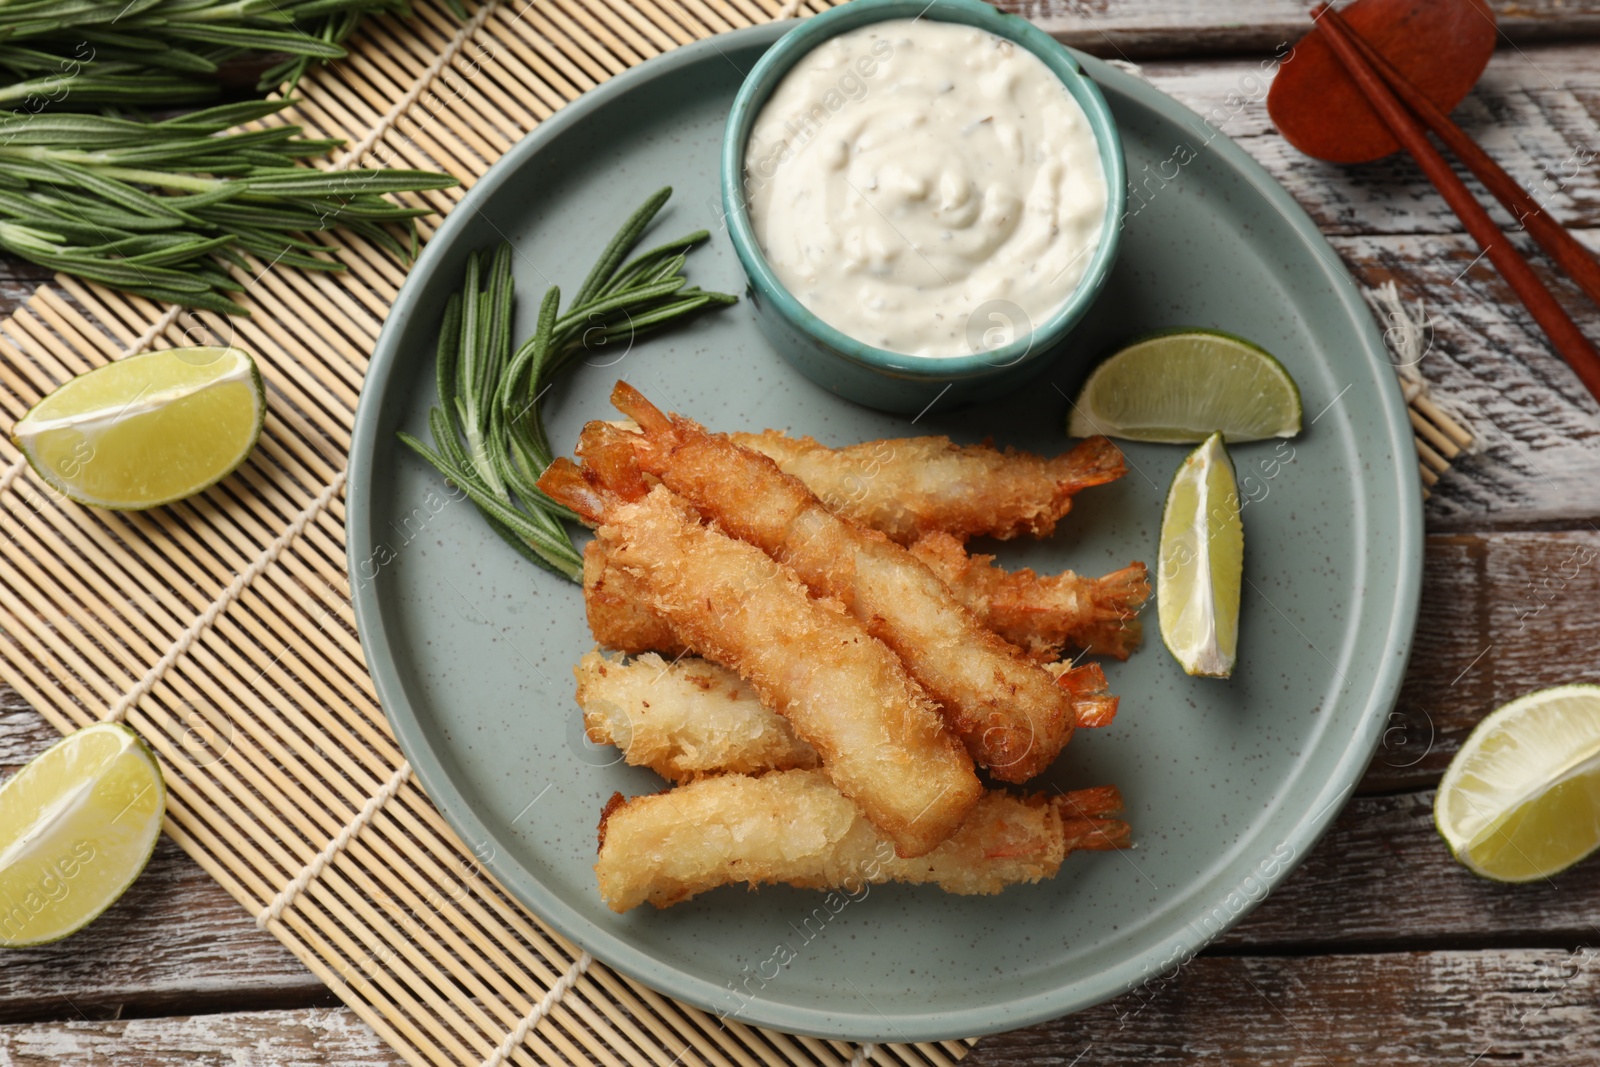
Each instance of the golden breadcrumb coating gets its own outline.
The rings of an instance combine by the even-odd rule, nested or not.
[[[663,908],[724,884],[781,884],[859,893],[865,885],[892,881],[936,884],[951,894],[995,894],[1008,886],[1053,877],[1071,850],[1124,848],[1128,841],[1127,824],[1108,817],[1121,810],[1121,798],[1111,786],[1046,797],[1019,797],[1000,791],[986,792],[952,836],[923,857],[899,858],[893,846],[820,771],[789,770],[753,777],[734,775],[706,778],[661,793],[624,800],[619,793],[605,806],[599,830],[600,846],[595,869],[602,899],[618,913],[647,902]]]
[[[818,768],[820,760],[814,748],[797,737],[787,720],[762,704],[756,691],[731,670],[696,656],[669,662],[650,652],[626,662],[591,651],[574,668],[577,698],[590,742],[615,745],[623,751],[627,764],[648,767],[678,783],[717,773],[758,774],[769,770]]]
[[[1052,458],[986,445],[959,446],[942,436],[878,440],[832,450],[809,437],[792,438],[772,429],[759,434],[737,433],[732,439],[773,459],[785,472],[799,478],[832,509],[905,545],[930,532],[946,532],[960,539],[985,535],[1007,540],[1020,534],[1046,538],[1069,510],[1076,492],[1120,478],[1127,469],[1121,451],[1105,437],[1089,438],[1065,454]]]
[[[953,832],[982,793],[967,752],[944,728],[937,708],[907,673],[899,658],[835,605],[810,596],[793,574],[756,548],[697,521],[682,501],[660,485],[630,503],[562,458],[540,477],[541,490],[600,524],[596,532],[614,564],[638,578],[642,602],[671,625],[673,631],[707,657],[734,670],[817,751],[829,778],[906,856],[924,855]]]
[[[1067,571],[1043,577],[1027,567],[1010,573],[995,564],[993,556],[969,554],[965,546],[950,534],[939,532],[924,535],[911,546],[912,553],[932,570],[990,628],[1043,663],[1057,659],[1065,645],[1124,660],[1139,643],[1142,631],[1138,611],[1150,593],[1145,564],[1136,562],[1097,580]]]
[[[834,514],[796,478],[782,473],[770,459],[680,416],[665,416],[626,383],[618,382],[611,399],[641,427],[636,435],[601,422],[586,425],[578,448],[586,463],[624,479],[627,456],[738,538],[760,548],[797,576],[815,595],[837,600],[872,635],[889,646],[938,705],[975,760],[1003,781],[1022,782],[1034,777],[1052,763],[1070,738],[1076,718],[1070,690],[1059,686],[1041,667],[980,623],[925,564],[886,537]],[[681,643],[706,652],[683,628],[673,626]]]

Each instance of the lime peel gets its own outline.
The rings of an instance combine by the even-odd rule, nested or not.
[[[1483,720],[1462,745],[1443,777],[1434,804],[1435,825],[1458,861],[1474,873],[1496,881],[1523,882],[1547,878],[1569,867],[1600,848],[1600,685],[1570,685],[1534,692],[1502,706]]]
[[[1229,443],[1295,436],[1301,430],[1302,404],[1299,388],[1283,364],[1259,345],[1234,335],[1214,330],[1189,328],[1164,331],[1139,338],[1101,362],[1083,384],[1068,416],[1067,433],[1078,438],[1096,435],[1157,443],[1196,443],[1219,431]]]
[[[1164,505],[1160,538],[1157,592],[1157,607],[1162,637],[1170,652],[1189,675],[1229,678],[1236,662],[1243,559],[1243,534],[1240,502],[1232,464],[1220,433],[1211,435],[1183,461],[1175,475]]]
[[[0,786],[0,947],[30,947],[65,938],[95,919],[122,895],[145,867],[160,834],[165,808],[165,788],[158,762],[135,732],[121,724],[99,723],[68,736],[41,754]]]
[[[84,504],[122,510],[151,508],[191,496],[223,479],[245,461],[260,435],[266,409],[264,391],[254,360],[241,349],[212,347],[160,350],[127,357],[74,378],[39,401],[14,427],[12,440],[42,480],[68,498]]]

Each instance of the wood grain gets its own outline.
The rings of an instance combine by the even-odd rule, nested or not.
[[[1422,1067],[1515,1061],[1580,1067],[1600,1063],[1593,1036],[1600,1024],[1600,953],[1584,946],[1573,950],[1522,949],[1338,955],[1302,959],[1278,957],[1201,957],[1106,1004],[1056,1021],[980,1041],[967,1062],[975,1067],[1124,1067],[1129,1064],[1334,1065],[1392,1064]],[[403,1062],[343,1008],[232,1013],[205,1016],[103,1021],[53,1021],[0,1027],[0,1063],[23,1067],[111,1063],[121,1067],[246,1064],[250,1067],[392,1067]]]
[[[1583,531],[1445,535],[1428,538],[1423,597],[1412,659],[1385,743],[1370,767],[1362,789],[1387,791],[1434,783],[1474,725],[1495,708],[1532,690],[1559,684],[1600,681],[1600,662],[1593,651],[1600,646],[1600,531],[1592,527]]]
[[[1029,18],[1061,40],[1094,53],[1134,59],[1162,55],[1232,52],[1269,49],[1281,41],[1298,39],[1309,26],[1306,5],[1290,0],[1233,0],[1224,4],[1211,0],[1000,0],[1000,7]],[[1522,43],[1600,34],[1600,8],[1591,2],[1564,3],[1558,0],[1490,0],[1506,40]]]
[[[1432,825],[1433,790],[1389,796],[1356,798],[1341,814],[1331,830],[1284,883],[1238,926],[1213,944],[1211,951],[1232,954],[1308,954],[1316,952],[1410,948],[1533,947],[1600,946],[1600,861],[1586,861],[1549,880],[1512,886],[1481,880],[1456,863]]]
[[[1099,1067],[1103,1065],[1216,1063],[1258,1067],[1277,1065],[1466,1065],[1513,1061],[1574,1067],[1600,1063],[1594,1035],[1600,1020],[1600,952],[1585,948],[1577,950],[1450,951],[1294,958],[1197,958],[1168,981],[1159,976],[1138,990],[1093,1009],[1045,1025],[980,1041],[969,1062],[977,1067]]]

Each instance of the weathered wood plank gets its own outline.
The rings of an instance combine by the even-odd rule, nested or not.
[[[1386,948],[1600,945],[1600,861],[1584,862],[1550,880],[1521,885],[1501,885],[1476,877],[1455,862],[1432,824],[1433,790],[1389,796],[1358,798],[1350,803],[1321,842],[1273,894],[1213,946],[1216,951],[1240,954],[1265,951],[1292,954]]]
[[[968,1062],[977,1067],[1097,1067],[1101,1065],[1215,1063],[1245,1065],[1463,1065],[1511,1060],[1581,1067],[1600,1063],[1600,1046],[1594,1038],[1600,1018],[1600,954],[1585,950],[1517,950],[1329,956],[1305,959],[1203,957],[1108,1004],[1045,1025],[980,1041]]]
[[[1355,1064],[1453,1065],[1513,1059],[1578,1067],[1600,1063],[1594,1035],[1600,1021],[1600,953],[1581,950],[1504,950],[1344,955],[1300,959],[1276,957],[1200,957],[1107,1004],[1044,1025],[983,1039],[966,1062],[976,1067],[1092,1067],[1138,1063],[1218,1063],[1247,1065]],[[0,1061],[18,1067],[111,1063],[127,1067],[247,1063],[254,1067],[392,1067],[403,1062],[345,1009],[235,1012],[201,1017],[47,1022],[0,1027]]]
[[[1430,537],[1425,560],[1424,591],[1415,647],[1387,743],[1369,768],[1364,788],[1389,790],[1434,783],[1471,729],[1491,710],[1534,689],[1561,684],[1600,681],[1600,538],[1600,528],[1580,532],[1473,534]]]
[[[1290,0],[1235,0],[1226,4],[1209,0],[1000,0],[999,6],[1034,20],[1060,40],[1094,53],[1136,59],[1148,56],[1236,52],[1269,49],[1279,42],[1299,38],[1309,26],[1305,4]],[[1600,33],[1600,7],[1591,2],[1490,0],[1506,40],[1520,43],[1548,40],[1564,40]]]
[[[348,1009],[305,1009],[226,1013],[191,1017],[89,1021],[83,1020],[0,1026],[0,1064],[16,1067],[113,1064],[117,1067],[247,1065],[251,1067],[398,1067],[405,1062]]]
[[[0,970],[0,1021],[17,1019],[109,1017],[120,1012],[147,1014],[220,1010],[245,1006],[304,1005],[335,1002],[324,986],[271,935],[258,930],[251,919],[215,881],[164,837],[142,876],[108,912],[88,928],[67,940],[35,949],[6,952]],[[0,780],[59,738],[52,728],[9,689],[0,686]]]
[[[1253,58],[1149,62],[1140,67],[1151,83],[1203,117],[1202,137],[1216,130],[1237,141],[1292,192],[1325,232],[1345,234],[1461,233],[1462,226],[1419,169],[1403,153],[1364,165],[1328,164],[1300,154],[1276,131],[1264,103],[1274,69],[1271,57],[1282,51],[1274,44]],[[1453,113],[1454,119],[1566,226],[1600,227],[1600,49],[1594,43],[1499,49],[1474,90]],[[1515,221],[1469,175],[1465,176],[1504,227],[1515,226]]]

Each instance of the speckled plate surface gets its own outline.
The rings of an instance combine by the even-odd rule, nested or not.
[[[1247,551],[1239,672],[1227,683],[1184,677],[1154,635],[1128,663],[1106,666],[1122,707],[1114,727],[1078,736],[1048,777],[1064,789],[1113,782],[1125,792],[1136,850],[1071,856],[1056,880],[987,898],[957,898],[923,887],[881,886],[832,913],[817,894],[782,888],[721,890],[668,910],[613,914],[600,903],[592,872],[597,815],[609,794],[656,791],[662,783],[583,741],[570,668],[590,644],[578,589],[526,564],[394,439],[398,428],[425,435],[439,313],[471,250],[508,238],[517,243],[518,337],[531,332],[538,295],[548,281],[574,287],[621,216],[664,181],[678,189],[656,233],[719,227],[716,173],[721,125],[743,73],[783,29],[767,25],[688,46],[622,75],[558,113],[490,170],[442,226],[413,271],[380,337],[358,413],[348,495],[348,553],[361,635],[381,700],[430,797],[505,886],[537,914],[606,963],[676,997],[741,1020],[797,1032],[860,1039],[923,1040],[992,1032],[1077,1010],[1169,971],[1263,896],[1310,849],[1366,766],[1398,688],[1414,627],[1421,562],[1420,504],[1410,428],[1377,330],[1336,256],[1292,200],[1238,148],[1150,86],[1085,57],[1116,112],[1134,182],[1120,265],[1078,339],[1089,355],[1143,331],[1174,325],[1214,325],[1259,341],[1279,356],[1303,388],[1308,429],[1297,441],[1239,446]],[[779,427],[839,443],[922,431],[1058,451],[1065,407],[1085,368],[1072,356],[1019,396],[952,413],[936,405],[915,423],[854,407],[811,385],[765,348],[745,304],[578,368],[550,397],[553,443],[569,449],[583,420],[610,415],[605,393],[620,374],[658,401],[719,429]],[[1155,556],[1161,501],[1183,448],[1133,445],[1127,478],[1084,495],[1056,538],[1002,548],[1004,563],[1096,573]],[[738,290],[744,281],[724,235],[691,257],[691,276],[705,286]]]

